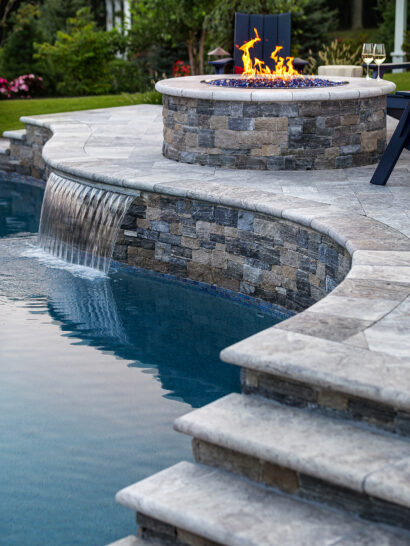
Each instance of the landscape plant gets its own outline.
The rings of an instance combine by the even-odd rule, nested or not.
[[[109,92],[111,87],[111,80],[109,68],[109,63],[115,59],[117,53],[124,50],[126,45],[124,37],[115,29],[109,32],[98,30],[88,8],[82,8],[74,18],[68,18],[68,32],[58,31],[55,43],[44,42],[35,44],[35,51],[34,58],[48,64],[58,76],[57,90],[60,94],[69,95],[103,94]]]
[[[318,65],[361,65],[361,55],[362,45],[356,46],[351,43],[343,41],[339,39],[335,39],[328,45],[323,44],[321,49],[318,51],[316,56],[314,56],[311,50],[308,58],[309,62],[308,73],[316,73]]]
[[[38,72],[33,59],[35,41],[42,41],[43,36],[40,28],[39,19],[41,12],[38,5],[30,4],[22,4],[12,17],[12,30],[3,45],[1,54],[0,75],[4,78],[11,80],[23,74]]]

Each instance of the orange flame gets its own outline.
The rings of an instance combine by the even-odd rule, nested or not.
[[[243,53],[242,57],[243,67],[244,68],[242,76],[246,78],[261,76],[272,78],[281,78],[285,79],[294,76],[301,76],[293,66],[294,57],[286,57],[286,64],[285,62],[285,58],[279,56],[279,53],[283,46],[276,46],[270,57],[275,61],[275,69],[271,70],[263,61],[256,58],[253,61],[250,55],[250,49],[252,49],[257,42],[261,41],[256,28],[254,27],[255,37],[241,46],[237,46]]]

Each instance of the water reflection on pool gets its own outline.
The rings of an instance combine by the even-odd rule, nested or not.
[[[223,347],[278,322],[278,316],[190,286],[122,268],[114,268],[108,277],[78,274],[31,256],[36,237],[26,232],[36,232],[42,196],[42,190],[22,184],[0,183],[0,370],[0,543],[9,545],[102,545],[135,531],[134,515],[116,504],[113,497],[117,490],[179,460],[191,458],[190,440],[172,430],[172,422],[177,416],[239,388],[239,370],[219,362],[218,353]]]

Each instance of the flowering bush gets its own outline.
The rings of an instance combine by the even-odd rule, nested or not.
[[[10,98],[10,95],[8,87],[9,85],[7,80],[3,78],[0,78],[0,99],[3,98]]]
[[[174,77],[178,77],[189,76],[191,73],[191,69],[190,65],[185,65],[183,61],[181,60],[177,60],[174,64],[172,69],[173,75]]]
[[[22,75],[9,82],[6,79],[0,78],[0,98],[30,98],[39,92],[43,89],[42,80],[44,79],[39,76],[35,76],[34,74],[29,74],[25,75]]]

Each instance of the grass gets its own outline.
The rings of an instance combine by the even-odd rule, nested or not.
[[[344,41],[352,41],[360,43],[368,42],[372,43],[376,43],[378,38],[378,34],[379,30],[376,28],[368,28],[370,29],[347,30],[340,30],[329,33],[329,38],[333,40],[336,38],[340,38]]]
[[[149,91],[144,93],[80,97],[66,98],[50,98],[19,100],[4,100],[0,101],[0,135],[6,130],[12,130],[24,128],[23,124],[18,121],[21,116],[26,116],[95,109],[138,104],[161,104],[161,95],[155,91]]]
[[[393,73],[395,74],[389,72],[384,74],[384,79],[387,80],[391,81],[395,83],[397,87],[396,91],[410,91],[410,72],[397,73]]]

